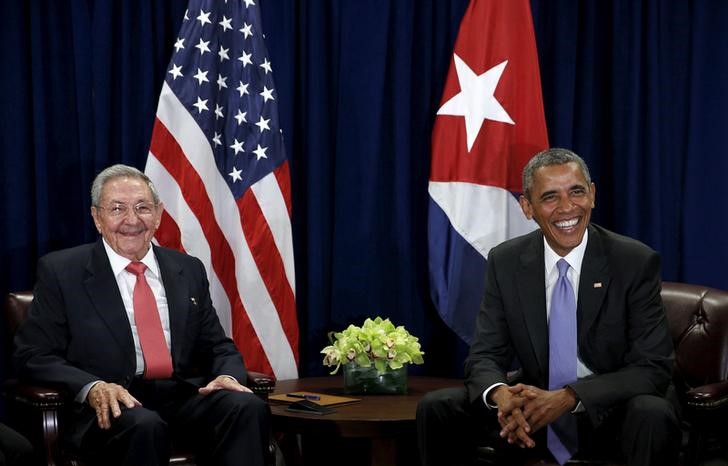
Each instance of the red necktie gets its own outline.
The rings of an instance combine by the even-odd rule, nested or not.
[[[136,283],[133,292],[133,299],[134,317],[145,363],[144,378],[149,379],[170,378],[173,372],[170,352],[166,344],[161,322],[154,295],[144,275],[147,266],[141,262],[131,262],[125,269],[136,276]]]

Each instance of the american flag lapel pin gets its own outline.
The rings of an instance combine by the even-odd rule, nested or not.
[[[600,282],[595,282],[593,285],[594,288],[602,288],[602,283]]]

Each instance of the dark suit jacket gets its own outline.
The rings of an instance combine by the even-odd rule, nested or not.
[[[673,358],[673,347],[661,298],[660,260],[657,253],[638,241],[616,234],[595,225],[590,225],[588,241],[583,261],[579,284],[577,308],[578,351],[580,359],[595,374],[570,385],[580,398],[594,426],[598,426],[614,407],[638,394],[663,394],[670,382]],[[477,400],[488,387],[499,382],[506,382],[506,371],[511,369],[514,356],[520,363],[524,383],[547,389],[549,359],[545,283],[543,234],[538,231],[507,241],[496,247],[489,254],[484,300],[477,321],[476,334],[465,366],[466,384],[471,402]]]
[[[38,280],[34,290],[34,298],[28,317],[16,335],[14,360],[20,376],[61,387],[73,397],[88,383],[99,379],[129,387],[135,377],[135,351],[131,329],[118,287],[102,242],[95,243],[55,252],[41,258],[38,264]],[[153,247],[168,301],[174,378],[200,387],[220,374],[231,375],[244,385],[247,375],[243,361],[233,342],[226,337],[211,302],[204,267],[198,259],[169,249]]]

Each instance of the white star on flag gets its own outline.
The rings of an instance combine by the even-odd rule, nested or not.
[[[204,82],[209,82],[209,80],[207,76],[208,71],[203,71],[199,68],[198,67],[197,74],[194,75],[194,79],[198,79],[198,84],[200,85]]]
[[[172,69],[167,73],[172,74],[174,80],[178,77],[182,77],[183,75],[181,72],[181,65],[179,66],[172,64]]]
[[[244,68],[249,64],[253,65],[252,64],[252,59],[251,61],[252,53],[246,53],[244,50],[241,57],[237,59],[243,63],[243,68]]]
[[[228,29],[232,29],[231,23],[232,19],[228,19],[227,17],[223,15],[223,18],[218,24],[223,27],[223,31],[227,30]]]
[[[226,88],[228,87],[226,83],[227,77],[224,76],[220,74],[218,74],[217,84],[218,84],[219,89],[220,91],[223,87]]]
[[[199,49],[200,51],[200,56],[204,55],[205,52],[210,52],[208,45],[211,41],[205,41],[204,42],[202,38],[200,38],[199,43],[194,47]]]
[[[515,124],[508,114],[495,97],[494,93],[499,81],[506,66],[507,60],[491,68],[480,75],[476,75],[472,70],[457,54],[453,54],[456,71],[461,91],[442,105],[436,114],[441,115],[463,116],[465,120],[468,152],[471,150],[483,123],[486,119],[511,124]]]
[[[268,123],[271,119],[264,119],[262,115],[261,115],[259,120],[255,125],[259,126],[261,133],[265,130],[270,130]]]
[[[208,99],[206,99],[202,100],[202,99],[198,97],[196,103],[192,105],[198,109],[198,113],[209,110],[206,104],[207,104]]]
[[[243,33],[246,39],[251,36],[253,35],[252,29],[252,25],[247,23],[244,23],[244,27],[240,28],[240,32]]]
[[[257,160],[259,160],[262,158],[267,158],[266,153],[267,148],[262,147],[258,144],[256,149],[252,152],[256,154]]]
[[[260,94],[264,99],[264,102],[266,102],[270,99],[271,100],[275,100],[273,96],[272,95],[273,89],[269,89],[265,86],[264,85],[263,90]]]
[[[205,12],[202,10],[200,10],[200,14],[196,19],[200,21],[201,26],[205,26],[205,23],[211,24],[211,21],[209,20],[210,12]]]
[[[238,181],[242,181],[242,170],[236,169],[236,168],[234,165],[231,173],[228,174],[232,177],[233,182]]]
[[[248,88],[248,84],[244,84],[242,81],[239,81],[239,86],[235,89],[240,92],[240,97],[241,97],[246,94],[249,94],[247,88]]]
[[[243,147],[242,147],[244,143],[243,141],[239,141],[235,138],[234,140],[234,144],[229,147],[235,151],[235,155],[236,155],[240,152],[244,152]]]
[[[226,48],[221,46],[220,51],[219,49],[218,54],[220,58],[220,62],[222,62],[225,60],[229,59],[229,54],[228,56],[229,48],[227,50]]]

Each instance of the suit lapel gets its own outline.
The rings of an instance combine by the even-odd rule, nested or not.
[[[609,266],[601,234],[598,230],[590,226],[587,246],[582,264],[582,269],[580,275],[577,311],[579,340],[587,336],[587,331],[592,325],[600,311],[610,283]],[[579,348],[584,348],[580,341]]]
[[[543,235],[535,234],[532,241],[520,256],[521,267],[517,278],[519,298],[522,304],[525,323],[541,373],[546,378],[548,366],[548,332],[546,314],[546,299],[545,288]]]
[[[101,240],[99,240],[91,251],[91,255],[86,267],[87,275],[84,281],[84,286],[93,305],[101,320],[105,323],[113,337],[121,349],[121,354],[126,355],[127,362],[134,368],[136,363],[134,345],[130,324],[123,303],[119,289]]]
[[[190,308],[190,301],[189,303],[190,292],[187,285],[182,268],[170,256],[164,249],[154,246],[154,252],[160,268],[160,272],[166,295],[168,308],[170,327],[171,350],[173,363],[180,359],[182,347],[180,343],[185,330],[188,312]]]

